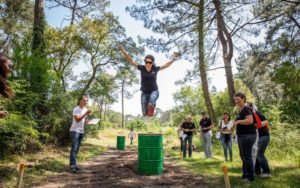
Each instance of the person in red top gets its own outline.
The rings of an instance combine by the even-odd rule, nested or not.
[[[258,128],[258,134],[259,136],[258,141],[258,145],[257,156],[255,164],[255,174],[259,175],[260,177],[265,178],[271,177],[271,175],[269,166],[268,161],[265,155],[265,152],[270,141],[270,136],[269,131],[268,122],[266,118],[261,112],[257,111],[257,110],[256,106],[251,103],[248,103],[248,105],[258,116],[261,122],[261,127]]]

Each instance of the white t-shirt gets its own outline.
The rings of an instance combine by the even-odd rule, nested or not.
[[[77,122],[75,120],[74,116],[79,115],[83,115],[87,112],[87,108],[83,107],[84,108],[80,108],[80,106],[78,106],[73,109],[73,120],[72,125],[70,129],[70,131],[78,132],[80,133],[84,133],[84,128],[85,118],[87,117],[84,117],[81,121]]]
[[[231,129],[233,125],[232,121],[230,120],[226,125],[225,123],[222,119],[221,125],[221,129],[228,128],[226,129]]]
[[[129,138],[134,138],[135,133],[132,131],[130,131],[129,136]]]

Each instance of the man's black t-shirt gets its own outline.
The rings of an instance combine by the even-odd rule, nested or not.
[[[260,136],[269,136],[270,134],[269,133],[269,129],[265,126],[263,127],[262,127],[258,129],[259,135]],[[261,121],[261,122],[266,120],[265,116],[260,112],[258,111],[256,111],[256,113]]]
[[[206,128],[212,125],[211,119],[209,118],[202,118],[200,121],[200,125],[202,128]],[[203,131],[202,129],[202,132],[207,132],[210,130],[205,130]]]
[[[195,124],[192,122],[184,122],[181,127],[184,129],[195,129]],[[188,135],[192,135],[194,133],[192,132],[185,132],[184,130],[184,134]]]
[[[145,66],[143,65],[138,65],[137,67],[141,74],[141,86],[140,90],[144,92],[150,92],[158,90],[157,81],[157,73],[160,69],[160,66],[154,66],[150,72],[147,71]]]
[[[253,122],[252,124],[246,125],[238,124],[237,127],[237,133],[238,135],[251,134],[256,134],[256,127],[255,129]],[[247,118],[245,117],[249,115],[253,116],[251,108],[247,106],[244,106],[239,113],[236,118],[236,122],[238,120],[244,120]]]

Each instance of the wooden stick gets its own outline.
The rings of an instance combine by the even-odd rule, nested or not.
[[[0,179],[0,188],[3,188],[4,186],[4,184],[1,178]]]
[[[16,188],[22,188],[23,174],[24,176],[25,164],[24,163],[20,163],[18,168],[19,174],[17,181],[17,185]]]
[[[223,166],[222,170],[223,168],[224,178],[225,184],[225,188],[230,188],[231,187],[230,184],[228,173],[228,167],[227,166]]]

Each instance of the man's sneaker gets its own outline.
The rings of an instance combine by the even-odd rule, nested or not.
[[[242,178],[242,182],[246,183],[250,183],[251,182],[248,178],[244,178],[243,180]]]
[[[76,166],[75,166],[75,169],[78,171],[82,170],[78,167]]]
[[[152,117],[154,113],[154,107],[150,102],[147,107],[147,113],[148,117]]]
[[[77,172],[76,167],[76,166],[70,166],[70,170],[72,173],[76,173]]]
[[[264,178],[268,178],[272,177],[271,174],[268,174],[264,173],[260,175],[259,176],[259,177]]]

